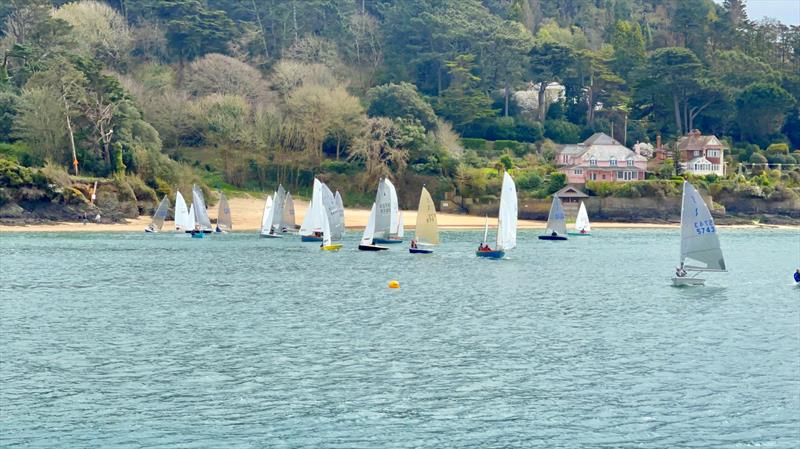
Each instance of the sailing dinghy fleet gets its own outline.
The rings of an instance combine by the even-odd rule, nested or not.
[[[672,284],[676,286],[690,286],[703,285],[705,280],[697,276],[701,273],[726,272],[726,267],[714,221],[708,206],[693,185],[684,181],[681,208],[681,240],[679,264]],[[319,242],[321,250],[334,251],[341,249],[345,229],[343,200],[339,191],[333,192],[326,184],[315,178],[313,184],[312,197],[298,234],[303,242]],[[403,219],[395,186],[387,178],[381,178],[367,223],[358,246],[359,251],[386,251],[390,247],[382,245],[401,243],[404,237]],[[506,171],[503,176],[494,247],[489,244],[489,216],[486,217],[483,238],[476,253],[479,258],[501,259],[517,245],[518,200],[515,182]],[[192,202],[189,208],[181,192],[176,193],[174,213],[175,231],[190,233],[197,239],[210,232],[225,233],[233,229],[230,205],[221,191],[216,226],[212,228],[202,190],[195,184],[192,189]],[[266,238],[281,238],[296,231],[295,210],[292,195],[279,185],[278,189],[266,198],[259,236]],[[409,252],[413,254],[431,254],[440,240],[435,204],[428,190],[423,186],[420,193],[414,238],[410,242]],[[552,201],[544,234],[537,237],[542,240],[567,240],[567,235],[580,236],[591,236],[591,226],[585,204],[580,204],[573,231],[567,232],[565,213],[560,199],[555,195]],[[165,195],[156,209],[151,222],[144,230],[148,233],[161,233],[170,208],[170,200]]]

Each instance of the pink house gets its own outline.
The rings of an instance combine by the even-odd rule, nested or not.
[[[589,181],[625,182],[645,179],[645,174],[647,167],[647,158],[637,154],[609,136],[603,133],[596,133],[582,143],[571,145],[565,145],[562,151],[558,153],[556,161],[559,171],[566,174],[568,184],[584,184]]]

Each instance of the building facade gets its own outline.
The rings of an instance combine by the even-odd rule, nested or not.
[[[681,166],[684,171],[695,175],[704,175],[715,174],[721,176],[725,175],[724,154],[726,149],[722,142],[713,135],[702,135],[699,130],[694,130],[679,139],[676,146],[676,150],[680,156]]]
[[[647,167],[647,158],[636,153],[604,133],[596,133],[582,143],[571,145],[567,145],[558,153],[556,161],[560,171],[567,175],[567,184],[584,184],[588,181],[622,182],[644,180]]]

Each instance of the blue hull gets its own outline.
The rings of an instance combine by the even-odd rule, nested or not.
[[[378,238],[374,238],[373,240],[373,244],[394,244],[401,243],[404,241],[401,239],[391,239],[393,238],[388,239]]]
[[[589,233],[571,232],[568,232],[568,235],[571,236],[591,236],[591,234]]]
[[[541,236],[538,236],[538,239],[543,240],[552,240],[557,241],[568,240],[567,237],[563,236],[558,236],[545,235]]]
[[[204,234],[202,233],[196,233],[191,235],[191,238],[204,238]]]
[[[409,248],[409,252],[412,254],[432,254],[433,252],[433,250],[422,249],[418,248]]]
[[[504,257],[506,252],[502,251],[476,251],[476,256],[479,257],[494,259],[500,259]]]
[[[301,236],[301,241],[304,242],[322,242],[322,237],[310,236]]]

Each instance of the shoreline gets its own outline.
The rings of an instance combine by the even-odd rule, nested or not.
[[[151,216],[141,216],[123,223],[104,224],[69,222],[23,225],[10,225],[0,224],[0,233],[55,232],[143,232],[145,227],[150,223]],[[263,208],[263,200],[256,198],[230,198],[229,202],[233,215],[233,232],[246,231],[254,232],[260,230]],[[437,220],[441,230],[478,230],[484,227],[485,217],[457,214],[437,213]],[[679,229],[679,223],[626,222],[592,222],[592,229]],[[369,209],[345,209],[345,225],[348,230],[361,230],[366,227],[369,214]],[[732,229],[800,229],[800,226],[761,224],[716,225],[721,228]],[[544,229],[547,222],[543,221],[519,219],[517,229]],[[417,211],[402,211],[406,230],[414,230]],[[297,224],[301,223],[308,205],[306,201],[297,200],[295,203]],[[215,207],[208,211],[213,221],[218,213]],[[166,232],[173,230],[172,221],[166,221],[165,226]],[[496,217],[489,217],[489,226],[495,226],[497,221]]]

